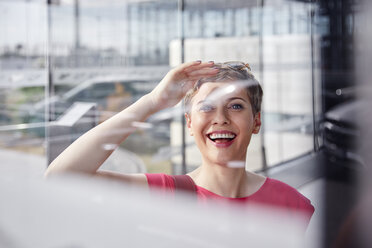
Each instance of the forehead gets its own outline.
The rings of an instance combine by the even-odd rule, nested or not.
[[[202,84],[198,91],[197,92],[194,96],[192,100],[193,103],[197,103],[200,101],[207,101],[218,102],[234,97],[238,97],[248,101],[249,103],[249,99],[246,88],[242,87],[239,87],[239,85],[229,82],[207,82],[203,84]]]

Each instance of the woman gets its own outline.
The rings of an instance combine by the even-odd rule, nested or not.
[[[290,211],[303,212],[308,222],[315,210],[308,200],[293,188],[279,181],[261,176],[245,170],[246,153],[252,134],[258,134],[261,124],[261,112],[262,89],[251,73],[248,65],[240,62],[230,62],[219,64],[196,61],[183,64],[171,70],[158,85],[155,89],[124,110],[113,117],[92,129],[77,140],[55,159],[46,171],[46,175],[58,174],[71,172],[82,173],[121,180],[128,183],[147,186],[151,188],[158,188],[164,191],[175,191],[175,182],[171,176],[163,174],[147,174],[127,175],[111,172],[97,171],[102,164],[112,152],[101,148],[106,144],[121,144],[134,129],[133,122],[143,122],[151,115],[163,109],[174,106],[185,97],[187,126],[197,145],[202,155],[202,163],[200,167],[188,174],[195,186],[198,201],[203,202],[214,201],[240,203],[244,204],[252,202],[261,203],[282,207]]]

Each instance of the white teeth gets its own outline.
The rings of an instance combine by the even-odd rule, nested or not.
[[[214,134],[210,134],[209,137],[211,139],[230,139],[235,138],[235,135],[230,133],[212,133]]]

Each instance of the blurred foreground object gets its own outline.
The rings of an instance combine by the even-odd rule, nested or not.
[[[357,149],[357,141],[361,138],[360,131],[360,124],[357,120],[358,113],[366,107],[363,102],[354,100],[336,106],[325,114],[325,121],[323,125],[324,133],[324,145],[327,153],[334,162],[343,162],[340,164],[351,164],[355,170],[360,169],[365,166],[365,164]]]
[[[22,173],[26,165],[0,167],[0,195],[2,202],[0,209],[0,247],[138,247],[240,247],[244,246],[259,247],[303,247],[302,240],[301,221],[290,222],[279,213],[272,210],[263,208],[241,209],[230,207],[226,208],[199,208],[186,196],[175,201],[155,195],[149,195],[147,191],[136,189],[126,185],[105,181],[99,181],[87,178],[69,177],[54,178],[49,181],[45,181],[37,176],[31,177],[29,173]]]

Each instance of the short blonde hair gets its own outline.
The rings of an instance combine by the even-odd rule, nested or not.
[[[214,76],[198,80],[192,89],[185,95],[184,99],[184,103],[186,112],[187,112],[191,104],[192,99],[196,94],[202,85],[207,82],[219,82],[240,81],[244,81],[249,80],[249,85],[246,87],[247,93],[251,103],[252,109],[254,115],[261,111],[261,105],[262,101],[263,91],[259,83],[255,78],[248,63],[238,62],[233,62],[215,63],[214,68],[219,69],[218,73]]]

